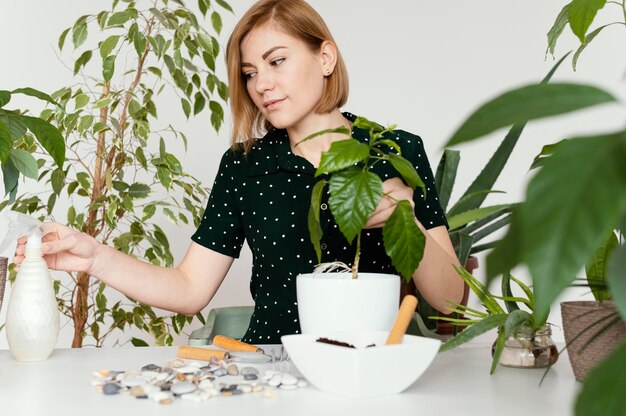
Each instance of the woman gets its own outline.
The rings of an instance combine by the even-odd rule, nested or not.
[[[226,54],[233,119],[232,146],[224,155],[202,221],[182,262],[175,268],[164,268],[140,261],[99,243],[95,239],[56,223],[46,224],[51,230],[43,247],[46,259],[51,269],[85,271],[127,295],[149,305],[190,315],[202,310],[213,297],[246,239],[253,253],[251,290],[255,303],[255,311],[243,341],[254,343],[279,343],[281,335],[299,332],[295,286],[296,274],[312,271],[317,259],[308,237],[307,218],[311,190],[316,180],[313,175],[323,153],[333,141],[345,139],[343,135],[329,134],[294,146],[311,133],[340,126],[350,127],[355,116],[340,111],[348,96],[348,76],[340,54],[330,32],[319,15],[303,0],[261,0],[253,5],[236,26],[229,40]],[[381,246],[381,228],[395,207],[393,200],[407,199],[414,202],[417,222],[427,236],[425,257],[413,276],[417,287],[428,302],[440,311],[445,311],[449,301],[459,302],[464,286],[451,265],[458,263],[448,236],[445,218],[437,199],[432,173],[419,137],[397,130],[395,139],[414,160],[414,164],[429,189],[426,199],[413,193],[389,168],[381,166],[379,173],[384,180],[383,189],[392,199],[384,198],[368,221],[362,244],[362,271],[394,271]],[[354,254],[322,203],[322,220],[326,238],[322,245],[324,262],[339,260],[348,263]],[[20,240],[15,257],[16,265],[22,261],[25,240]],[[353,135],[364,139],[363,132],[355,128]],[[267,132],[262,139],[254,139],[261,130]]]

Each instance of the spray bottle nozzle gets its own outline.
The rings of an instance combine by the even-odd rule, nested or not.
[[[30,244],[32,241],[41,245],[41,239],[46,233],[41,230],[43,224],[38,220],[30,216],[14,211],[7,211],[4,215],[9,221],[8,229],[3,241],[0,244],[0,253],[5,250],[20,237],[24,235],[28,235]]]

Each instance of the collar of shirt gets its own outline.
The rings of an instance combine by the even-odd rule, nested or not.
[[[271,174],[281,170],[297,173],[302,173],[314,176],[316,171],[315,167],[305,159],[294,154],[291,150],[287,131],[283,129],[276,129],[269,132],[255,143],[248,155],[248,165],[247,176],[261,176]],[[352,137],[362,142],[366,142],[370,138],[367,130],[356,128],[352,128]],[[352,123],[356,120],[357,116],[348,112],[343,112],[342,115]]]

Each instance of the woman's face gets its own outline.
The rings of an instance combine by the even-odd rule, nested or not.
[[[307,117],[312,115],[324,92],[323,58],[321,52],[315,53],[302,41],[276,28],[275,25],[267,24],[253,30],[241,42],[242,71],[246,83],[248,94],[266,119],[276,128],[292,128],[306,123]]]

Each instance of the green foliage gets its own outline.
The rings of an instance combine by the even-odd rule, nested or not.
[[[37,140],[39,144],[52,158],[61,170],[65,161],[65,140],[56,127],[47,121],[40,118],[30,116],[18,110],[10,110],[4,107],[10,102],[13,94],[21,94],[37,98],[43,101],[51,103],[59,107],[61,106],[47,94],[32,88],[20,88],[12,91],[0,90],[0,164],[2,168],[5,194],[9,196],[9,202],[14,203],[17,193],[20,174],[31,179],[37,179],[39,167],[37,161],[32,154],[36,147],[32,145],[33,137]],[[60,107],[57,111],[64,111]]]
[[[562,140],[545,148],[532,166],[539,170],[528,184],[525,201],[514,210],[510,228],[502,241],[488,257],[487,272],[489,280],[519,264],[526,264],[532,276],[536,303],[534,311],[538,320],[545,319],[553,302],[575,279],[576,273],[591,259],[587,269],[593,291],[597,275],[605,275],[609,293],[593,292],[602,298],[608,296],[612,297],[622,319],[626,319],[626,280],[623,272],[626,265],[626,247],[621,239],[616,246],[614,230],[620,230],[622,236],[626,229],[626,171],[623,164],[626,159],[626,129],[614,132],[593,134]],[[532,118],[552,116],[614,100],[609,92],[593,87],[567,83],[554,92],[542,87],[534,90],[533,97],[519,95],[526,87],[504,94],[481,107],[480,113],[474,113],[454,136],[455,141],[472,139],[503,126],[501,115],[538,102],[553,102],[553,108],[538,108]],[[548,35],[548,51],[553,54],[558,38],[568,24],[581,43],[573,58],[574,69],[582,50],[607,26],[622,27],[626,26],[626,1],[574,0],[563,8]],[[576,414],[625,414],[626,402],[611,395],[614,389],[623,388],[626,351],[623,344],[587,377],[576,405]],[[588,33],[598,12],[606,5],[619,8],[617,21],[597,28]],[[528,112],[506,118],[509,125],[528,121]],[[578,96],[576,105],[562,105],[565,97]],[[501,108],[493,108],[493,102],[500,102]],[[510,102],[511,93],[515,94],[515,102]]]
[[[411,163],[402,157],[400,147],[387,136],[396,126],[385,128],[362,117],[358,117],[353,124],[354,127],[369,130],[370,137],[367,144],[361,142],[353,138],[333,142],[329,150],[323,154],[316,173],[317,177],[327,174],[331,177],[328,181],[322,179],[316,185],[312,193],[311,206],[309,211],[308,222],[311,239],[320,262],[321,258],[320,240],[322,236],[319,213],[321,197],[325,186],[329,185],[329,206],[334,218],[347,241],[351,243],[357,238],[357,248],[352,270],[353,276],[357,276],[360,253],[360,239],[362,230],[383,196],[382,181],[379,176],[369,171],[373,164],[382,161],[389,161],[411,188],[421,187],[425,196],[425,187]],[[394,211],[383,227],[383,241],[386,252],[398,272],[408,281],[418,266],[423,256],[425,237],[415,222],[412,208],[408,201],[399,201]],[[350,131],[344,127],[317,132],[307,137],[303,141],[309,140],[323,134],[332,133],[340,133],[350,136]]]
[[[502,351],[504,347],[504,341],[510,337],[515,337],[523,329],[533,334],[538,330],[546,325],[546,321],[537,318],[534,312],[534,296],[529,287],[514,277],[508,274],[502,278],[502,296],[495,295],[489,291],[487,287],[463,268],[455,268],[459,274],[485,307],[486,312],[482,312],[460,304],[453,304],[455,313],[467,316],[464,318],[430,317],[432,319],[450,322],[456,326],[463,326],[464,330],[442,344],[440,351],[448,351],[494,328],[498,328],[498,338],[496,342],[490,373],[493,374],[497,366]],[[527,297],[513,297],[510,281],[514,281]],[[505,309],[500,305],[499,301],[505,301]],[[521,309],[522,304],[529,311]]]
[[[0,109],[0,145],[6,190],[15,192],[17,171],[47,185],[47,192],[32,196],[22,195],[11,205],[10,209],[42,217],[67,218],[67,224],[127,254],[145,259],[155,265],[172,266],[173,259],[168,238],[158,222],[166,219],[175,223],[199,225],[208,191],[197,179],[186,173],[178,156],[170,149],[177,139],[187,146],[186,134],[169,124],[165,112],[158,117],[158,97],[166,88],[180,98],[182,113],[187,116],[207,114],[216,132],[222,126],[228,87],[215,73],[214,61],[219,58],[220,47],[216,36],[221,29],[220,11],[232,11],[225,1],[199,1],[202,14],[210,16],[210,25],[182,3],[164,0],[127,2],[112,0],[110,9],[79,17],[59,38],[58,45],[62,50],[69,35],[75,51],[67,51],[78,57],[70,66],[77,76],[71,84],[56,91],[51,97],[30,89],[0,92],[0,108],[9,102],[11,92],[36,96],[55,105],[42,112],[40,119]],[[111,333],[134,326],[149,335],[157,345],[171,345],[174,333],[181,333],[194,318],[178,314],[160,316],[151,308],[132,299],[113,303],[104,284],[79,273],[70,273],[68,278],[54,282],[60,311],[76,322],[80,309],[88,310],[87,325],[78,331],[100,346]],[[75,296],[79,282],[86,282],[89,293],[86,305],[80,305]],[[44,148],[52,157],[35,160],[30,154]],[[60,213],[56,203],[61,200],[67,201],[69,210]],[[62,166],[66,145],[72,163]],[[145,345],[146,341],[134,337],[132,345]],[[97,45],[97,49],[87,48],[86,44]],[[53,130],[50,123],[57,125],[59,131]]]

